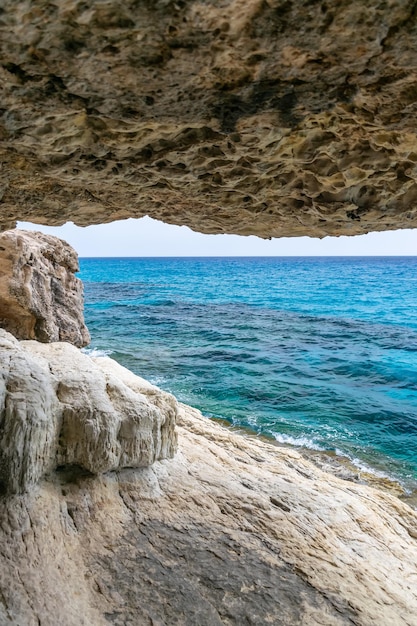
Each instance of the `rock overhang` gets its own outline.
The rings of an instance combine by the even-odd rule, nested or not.
[[[17,219],[58,226],[69,220],[86,225],[145,215],[207,233],[224,232],[265,237],[308,235],[353,235],[370,231],[417,227],[417,142],[416,131],[417,87],[417,59],[413,53],[417,27],[414,2],[316,2],[309,0],[250,0],[157,2],[102,0],[83,2],[35,0],[20,2],[5,0],[0,17],[0,80],[2,99],[0,114],[0,228],[13,227]]]

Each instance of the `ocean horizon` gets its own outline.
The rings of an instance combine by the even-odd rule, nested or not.
[[[362,256],[100,257],[80,257],[80,276],[85,286],[85,314],[92,340],[87,352],[98,355],[107,353],[125,366],[208,415],[273,439],[279,443],[334,453],[347,459],[361,469],[399,481],[409,492],[417,486],[417,257],[408,256]]]
[[[254,259],[393,259],[397,258],[400,259],[407,258],[412,259],[417,258],[417,255],[196,255],[153,255],[135,256],[131,255],[117,256],[92,256],[80,255],[79,259],[168,259]]]

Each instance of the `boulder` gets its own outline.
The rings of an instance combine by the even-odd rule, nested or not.
[[[127,467],[135,468],[151,465],[155,460],[173,457],[176,449],[175,422],[177,410],[176,400],[170,395],[159,390],[108,358],[93,359],[67,343],[44,344],[33,341],[20,342],[7,332],[0,330],[0,491],[7,495],[25,492],[45,476],[58,469],[70,475],[79,472],[98,474]]]
[[[17,230],[0,233],[0,326],[10,332],[19,339],[35,339],[42,342],[67,341],[79,347],[87,345],[90,340],[89,332],[84,323],[83,310],[83,284],[74,274],[79,270],[77,254],[73,248],[63,240],[42,233]]]

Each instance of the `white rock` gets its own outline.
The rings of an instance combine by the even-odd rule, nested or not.
[[[64,343],[43,344],[35,341],[19,341],[0,329],[0,481],[3,491],[10,493],[24,492],[44,475],[61,466],[74,465],[94,474],[130,467],[150,466],[155,460],[172,457],[176,449],[175,423],[177,404],[174,398],[136,377],[118,364],[107,358],[92,359],[70,344]]]
[[[0,624],[17,626],[72,626],[131,625],[238,626],[245,624],[288,626],[416,626],[417,609],[417,513],[391,495],[323,473],[291,449],[281,449],[254,437],[241,436],[216,424],[189,407],[179,405],[179,450],[173,459],[155,462],[151,467],[75,477],[54,473],[27,494],[0,499]],[[104,369],[120,371],[108,361],[103,361]],[[146,391],[141,378],[134,382]]]

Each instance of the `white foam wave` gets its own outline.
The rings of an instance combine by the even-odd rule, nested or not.
[[[301,447],[313,450],[321,451],[325,451],[325,448],[317,444],[312,440],[311,440],[306,437],[293,437],[289,435],[275,433],[271,433],[276,441],[283,444],[297,447]]]
[[[111,350],[102,350],[97,348],[91,347],[87,347],[89,348],[82,348],[81,350],[85,355],[96,358],[99,357],[106,357],[112,354],[114,352]]]
[[[348,458],[351,463],[361,472],[372,475],[378,478],[388,480],[401,486],[405,495],[411,495],[415,490],[415,478],[410,475],[402,477],[395,473],[390,473],[379,470],[367,464],[363,461],[353,456],[341,453],[340,451],[336,449],[336,454]],[[412,483],[412,487],[410,489],[410,483]],[[410,482],[407,482],[409,478]]]
[[[154,376],[149,379],[149,382],[154,385],[157,386],[163,386],[167,384],[167,380],[165,377],[159,376]],[[171,392],[169,393],[173,393],[168,389],[168,387],[164,386],[165,390]]]
[[[370,474],[379,478],[386,479],[402,484],[400,479],[383,471],[377,469],[371,466],[367,465],[364,461],[346,453],[336,448],[335,451],[336,455],[342,457],[346,458],[359,470],[366,473]]]
[[[398,476],[377,469],[367,464],[362,460],[335,447],[334,452],[336,456],[346,459],[361,472],[372,475],[378,478],[385,479],[399,484],[404,490],[405,494],[411,495],[411,491],[407,486],[406,482]],[[289,435],[273,433],[271,433],[277,442],[280,443],[296,447],[300,447],[321,452],[329,452],[329,449],[321,446],[306,437],[293,437]]]

